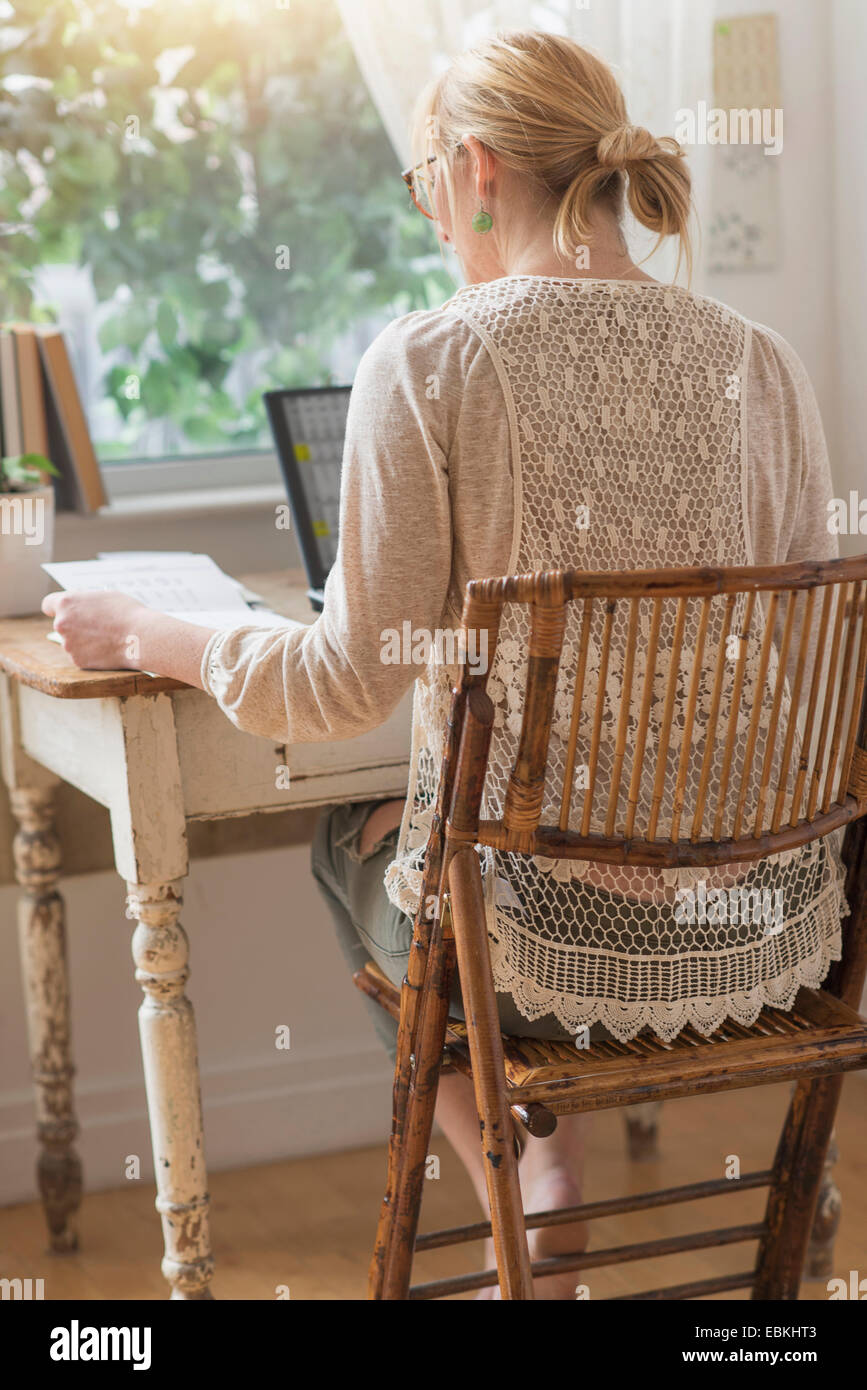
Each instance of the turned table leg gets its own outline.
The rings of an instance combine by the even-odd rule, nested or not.
[[[118,700],[113,711],[117,756],[124,769],[110,804],[116,868],[128,885],[127,917],[137,922],[131,943],[137,978],[145,995],[138,1016],[157,1191],[156,1205],[161,1217],[165,1249],[161,1268],[172,1289],[172,1299],[211,1299],[209,1284],[215,1269],[209,1242],[208,1201],[195,1023],[192,1005],[185,992],[188,975],[188,939],[178,920],[182,901],[182,882],[188,870],[186,827],[173,706],[168,694]]]
[[[19,826],[13,842],[16,877],[23,891],[19,906],[20,951],[35,1090],[38,1141],[41,1145],[36,1174],[48,1225],[51,1252],[66,1253],[78,1248],[75,1216],[81,1200],[82,1174],[80,1159],[73,1146],[78,1130],[73,1101],[69,986],[63,900],[57,889],[60,866],[60,848],[54,825],[54,787],[11,787],[11,807]]]
[[[214,1262],[210,1252],[207,1190],[195,1023],[192,1005],[184,992],[189,973],[187,935],[178,920],[182,899],[180,881],[157,884],[129,884],[128,915],[138,921],[132,944],[137,977],[145,996],[139,1012],[140,1031],[158,1197],[155,1203],[161,1216],[165,1246],[162,1271],[172,1287],[171,1299],[210,1299]]]

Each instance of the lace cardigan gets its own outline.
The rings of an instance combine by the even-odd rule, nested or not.
[[[407,315],[381,334],[361,363],[350,407],[342,489],[340,552],[327,584],[325,612],[305,634],[237,628],[214,636],[203,657],[203,681],[238,727],[294,742],[349,737],[382,722],[416,676],[410,787],[396,857],[385,878],[391,900],[414,914],[436,782],[445,710],[454,669],[432,658],[426,667],[383,659],[388,634],[455,629],[467,578],[568,565],[604,570],[670,565],[775,563],[837,554],[826,521],[831,482],[821,424],[804,368],[783,339],[716,302],[677,288],[645,282],[509,277],[460,290],[441,310]],[[483,864],[494,979],[529,1019],[552,1011],[571,1030],[599,1021],[624,1040],[647,1024],[667,1038],[688,1022],[709,1033],[728,1015],[750,1023],[766,1001],[790,1008],[800,983],[818,985],[839,952],[842,875],[837,836],[755,864],[715,871],[657,871],[485,853]],[[506,618],[487,686],[497,709],[484,815],[499,814],[519,728],[524,618],[516,608]],[[771,927],[728,912],[683,922],[684,896],[736,886],[783,905]],[[625,631],[614,625],[599,768],[611,760]],[[566,679],[576,633],[567,631],[551,746],[553,789],[568,732],[571,696]],[[594,651],[590,648],[584,718],[595,696]],[[712,661],[719,634],[708,630],[705,650]],[[685,632],[681,660],[688,664],[694,633]]]

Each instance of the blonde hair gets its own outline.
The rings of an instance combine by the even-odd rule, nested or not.
[[[671,234],[679,238],[678,270],[684,257],[691,278],[692,256],[688,227],[691,207],[691,183],[682,148],[673,137],[655,138],[649,131],[628,123],[624,98],[613,72],[605,63],[568,37],[535,31],[502,33],[463,53],[421,94],[413,130],[414,151],[420,162],[435,154],[454,215],[453,162],[463,136],[471,133],[509,168],[533,181],[558,202],[553,241],[558,254],[571,259],[590,238],[590,212],[597,203],[606,203],[620,218],[626,190],[629,208],[639,223],[658,235],[653,251]],[[429,177],[424,163],[422,179]]]

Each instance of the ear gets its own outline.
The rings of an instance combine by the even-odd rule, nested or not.
[[[490,195],[498,162],[496,156],[475,136],[465,135],[461,142],[468,152],[472,160],[471,169],[472,184],[478,197],[483,201]]]

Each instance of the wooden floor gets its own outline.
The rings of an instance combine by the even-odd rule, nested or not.
[[[248,1300],[275,1299],[278,1286],[288,1285],[291,1299],[348,1300],[365,1297],[366,1269],[383,1185],[385,1145],[379,1147],[212,1174],[212,1233],[218,1270],[213,1287],[216,1298]],[[586,1190],[587,1201],[724,1175],[728,1155],[738,1155],[742,1173],[769,1166],[789,1092],[788,1085],[668,1102],[663,1109],[659,1160],[636,1164],[626,1158],[622,1112],[601,1112],[592,1123]],[[122,1189],[86,1196],[81,1217],[81,1250],[76,1256],[46,1257],[41,1209],[36,1202],[0,1211],[0,1275],[45,1279],[45,1299],[163,1299],[167,1288],[160,1274],[161,1238],[150,1187],[131,1183]],[[841,1158],[836,1174],[843,1201],[843,1219],[837,1242],[834,1273],[848,1280],[849,1270],[867,1271],[867,1199],[863,1179],[867,1139],[867,1082],[860,1076],[845,1081],[837,1129]],[[734,1192],[721,1198],[594,1223],[591,1248],[760,1220],[765,1191]],[[592,1298],[604,1298],[752,1267],[755,1243],[590,1271],[585,1278]],[[470,1184],[445,1140],[435,1136],[431,1148],[440,1160],[440,1178],[426,1180],[422,1230],[480,1219]],[[416,1262],[416,1281],[480,1267],[480,1244],[430,1252]],[[804,1283],[803,1299],[827,1299],[825,1283]],[[736,1292],[721,1297],[740,1300],[748,1294]]]

